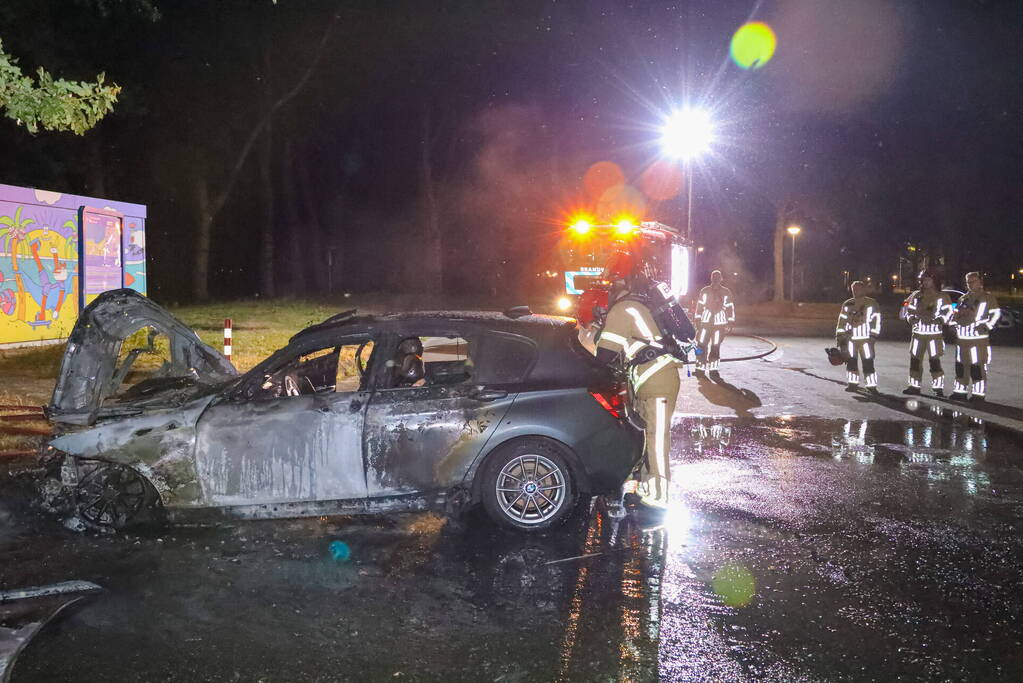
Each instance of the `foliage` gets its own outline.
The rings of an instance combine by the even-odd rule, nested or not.
[[[40,66],[35,82],[31,77],[24,75],[16,59],[4,52],[0,40],[0,104],[5,114],[32,133],[36,133],[40,128],[52,131],[70,131],[80,135],[92,128],[112,109],[121,90],[119,85],[105,83],[105,75],[100,72],[95,82],[58,80]]]

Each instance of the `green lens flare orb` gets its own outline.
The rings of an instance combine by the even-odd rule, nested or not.
[[[740,27],[733,36],[730,47],[730,55],[734,62],[739,66],[745,69],[757,69],[763,67],[772,57],[776,48],[777,41],[774,31],[764,22],[749,22]]]
[[[727,564],[716,572],[712,578],[712,589],[721,599],[725,605],[732,607],[739,607],[747,605],[753,598],[755,594],[755,580],[750,571],[741,565],[733,564]]]

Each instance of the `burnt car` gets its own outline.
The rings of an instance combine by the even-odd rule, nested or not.
[[[48,445],[54,470],[45,495],[51,506],[71,511],[70,524],[104,529],[123,527],[152,512],[176,520],[209,514],[251,518],[435,509],[460,511],[479,504],[498,523],[518,529],[542,529],[563,521],[581,497],[617,490],[641,457],[643,433],[625,408],[624,387],[577,342],[577,327],[571,319],[531,314],[522,308],[505,313],[443,312],[365,316],[349,310],[301,331],[284,347],[243,375],[196,334],[150,300],[128,289],[103,293],[85,309],[72,332],[47,414],[59,433]]]

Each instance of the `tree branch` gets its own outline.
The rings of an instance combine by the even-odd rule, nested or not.
[[[252,130],[241,150],[232,168],[226,185],[211,203],[211,212],[213,216],[217,215],[228,199],[240,175],[242,169],[258,137],[271,120],[277,111],[293,99],[304,89],[321,60],[335,25],[340,20],[340,12],[336,11],[332,19],[328,24],[320,40],[313,58],[302,76],[293,87],[275,102],[265,113]]]

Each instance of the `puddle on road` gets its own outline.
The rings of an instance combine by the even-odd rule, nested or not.
[[[18,537],[17,568],[5,570],[5,581],[69,576],[96,581],[109,590],[30,646],[13,678],[17,681],[119,678],[178,680],[393,680],[776,680],[780,681],[909,677],[984,678],[1017,646],[1020,585],[1019,542],[1006,539],[1021,511],[1021,451],[1013,438],[968,421],[904,423],[786,418],[750,421],[693,418],[674,424],[676,498],[664,521],[610,518],[598,500],[556,532],[537,537],[502,533],[478,519],[460,525],[432,515],[252,522],[214,529],[172,529],[160,534],[106,538],[72,536],[35,517]]]

